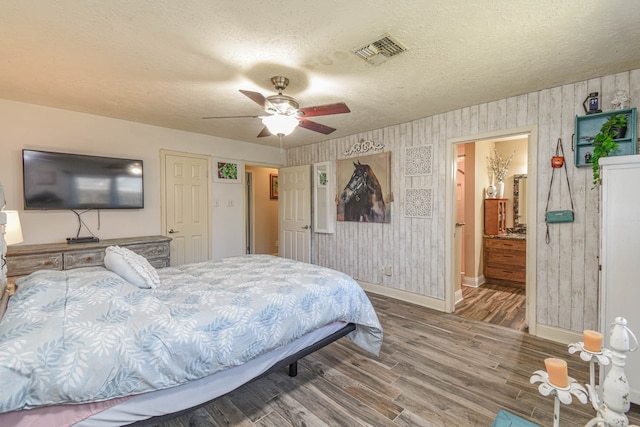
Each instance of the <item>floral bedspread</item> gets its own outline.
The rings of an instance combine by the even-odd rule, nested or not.
[[[338,321],[357,323],[357,329],[348,335],[356,344],[375,354],[379,352],[382,340],[382,329],[370,301],[357,283],[348,276],[327,268],[266,255],[247,255],[220,260],[159,269],[161,284],[157,289],[139,289],[105,268],[93,267],[64,271],[40,271],[18,281],[18,292],[12,297],[6,314],[0,323],[0,412],[64,403],[80,403],[98,401],[171,387],[244,363],[326,324]]]

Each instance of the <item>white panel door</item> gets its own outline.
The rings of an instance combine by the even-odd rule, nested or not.
[[[209,180],[211,159],[207,156],[203,156],[162,151],[162,155],[164,185],[163,214],[165,235],[171,237],[171,265],[175,266],[195,262],[209,260],[210,238],[210,189]]]
[[[279,201],[279,227],[280,231],[279,244],[279,255],[282,257],[310,263],[311,237],[311,165],[299,166],[279,169],[278,183]]]

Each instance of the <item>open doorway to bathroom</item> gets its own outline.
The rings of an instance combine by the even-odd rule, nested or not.
[[[274,198],[272,183],[277,181],[278,169],[258,166],[245,165],[245,203],[246,209],[245,238],[246,254],[267,254],[278,255],[278,205],[277,194]]]
[[[526,270],[527,191],[526,186],[529,164],[529,135],[523,134],[456,144],[455,173],[455,260],[454,264],[455,290],[455,314],[463,317],[503,326],[518,330],[527,330],[526,305],[527,301]],[[487,189],[492,183],[492,176],[487,165],[493,157],[509,165],[504,180],[501,194],[487,194]],[[501,223],[499,230],[493,225],[497,222]]]

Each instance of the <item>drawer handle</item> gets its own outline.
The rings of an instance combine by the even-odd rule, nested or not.
[[[85,261],[89,261],[88,262],[93,260],[93,257],[91,256],[87,256],[85,259]]]
[[[51,262],[53,261],[48,260],[44,262],[44,265],[47,266],[54,264]]]

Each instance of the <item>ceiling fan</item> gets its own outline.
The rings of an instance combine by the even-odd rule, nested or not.
[[[265,111],[268,115],[206,117],[202,119],[237,118],[260,118],[265,126],[256,137],[264,137],[272,135],[283,136],[290,134],[297,126],[327,135],[335,131],[337,129],[306,119],[308,117],[346,113],[351,112],[345,103],[339,103],[300,108],[298,102],[293,98],[281,93],[289,85],[289,79],[282,76],[275,76],[270,79],[279,94],[266,97],[257,92],[242,90],[240,92],[255,102]]]

